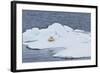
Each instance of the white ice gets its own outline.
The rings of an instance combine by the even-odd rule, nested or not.
[[[55,23],[49,26],[47,27],[49,28],[43,29],[34,28],[26,30],[27,31],[23,33],[23,44],[27,45],[29,48],[36,49],[36,48],[40,49],[53,48],[59,47],[63,47],[65,49],[63,49],[59,51],[58,52],[56,48],[56,50],[54,49],[55,53],[53,56],[56,57],[87,57],[91,56],[91,38],[90,33],[84,32],[86,31],[80,30],[78,29],[74,30],[70,27],[65,25],[63,26],[64,25],[57,23]],[[54,41],[51,42],[47,40],[51,37],[53,37]]]

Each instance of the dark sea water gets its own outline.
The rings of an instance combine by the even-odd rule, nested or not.
[[[23,46],[23,50],[22,57],[22,61],[23,63],[34,62],[45,62],[58,61],[65,61],[78,60],[83,60],[92,59],[89,57],[75,58],[71,58],[73,57],[69,58],[71,57],[65,58],[55,57],[51,56],[55,53],[51,53],[52,51],[52,49],[45,49],[41,50],[37,49],[34,50],[29,48],[24,45]],[[56,48],[59,49],[61,48]]]
[[[34,27],[42,28],[46,28],[50,25],[56,22],[62,24],[62,25],[66,25],[74,29],[79,29],[84,30],[90,32],[91,30],[91,20],[90,22],[91,18],[91,14],[89,13],[84,13],[70,12],[63,12],[49,11],[39,11],[33,10],[35,11],[31,10],[23,10],[22,15],[22,20],[23,32],[28,29],[30,29]]]
[[[46,11],[37,11],[27,10],[23,10],[22,15],[22,26],[23,28],[22,29],[24,33],[27,29],[30,29],[34,27],[42,28],[46,28],[50,25],[56,22],[62,24],[62,25],[66,25],[74,29],[79,29],[89,32],[91,32],[91,28],[90,30],[91,25],[90,21],[91,17],[91,14],[89,13],[81,13],[65,12],[58,12],[54,11],[56,12]],[[22,59],[23,63],[34,62],[39,62],[54,61],[62,61],[77,60],[83,60],[90,59],[90,57],[84,58],[56,58],[51,55],[55,53],[51,53],[51,51],[47,49],[41,50],[33,50],[29,48],[24,45],[23,44],[22,53]]]
[[[23,62],[38,62],[51,61],[61,61],[65,59],[57,58],[52,57],[52,54],[54,53],[49,52],[51,51],[47,49],[39,50],[35,49],[37,50],[33,50],[29,48],[28,48],[25,46],[23,46]]]

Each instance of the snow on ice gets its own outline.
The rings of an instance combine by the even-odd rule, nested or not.
[[[53,23],[52,25],[48,26],[49,27],[44,29],[34,28],[26,30],[23,34],[23,44],[29,47],[29,48],[36,49],[36,48],[39,49],[55,48],[59,47],[63,47],[64,49],[57,51],[59,50],[55,49],[57,50],[53,49],[55,53],[52,55],[55,57],[65,57],[63,58],[68,57],[90,57],[91,55],[91,37],[89,31],[87,34],[87,32],[83,30],[75,29],[75,30],[68,26],[60,24],[61,23]]]

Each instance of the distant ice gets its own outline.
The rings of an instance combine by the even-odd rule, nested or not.
[[[61,47],[65,48],[61,50],[60,51],[56,49],[52,49],[52,52],[54,52],[53,56],[56,57],[65,57],[63,58],[68,57],[87,57],[91,56],[91,37],[90,33],[88,33],[82,30],[77,29],[73,30],[71,27],[64,25],[63,25],[59,23],[54,23],[51,25],[47,27],[49,28],[44,29],[34,28],[26,30],[27,31],[23,33],[23,44],[29,47],[30,48],[35,49],[37,48],[38,49],[54,48]]]

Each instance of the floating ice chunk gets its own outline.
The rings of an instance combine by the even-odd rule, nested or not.
[[[90,57],[91,56],[91,37],[89,36],[89,34],[86,34],[86,33],[78,33],[78,34],[76,32],[72,32],[68,35],[69,36],[69,39],[67,39],[65,38],[65,40],[67,40],[65,41],[67,45],[65,46],[66,49],[62,50],[62,51],[56,52],[56,54],[53,55],[54,57],[63,57],[63,58],[67,58],[67,57]],[[67,41],[67,42],[66,41]]]
[[[73,57],[77,58],[82,57],[90,57],[91,55],[91,49],[90,45],[91,47],[90,42],[86,43],[77,43],[76,41],[76,45],[74,42],[72,45],[73,46],[67,46],[67,48],[58,52],[55,52],[57,53],[52,56],[57,57],[61,57],[65,58],[69,57]],[[66,42],[66,44],[67,44],[67,43]]]

